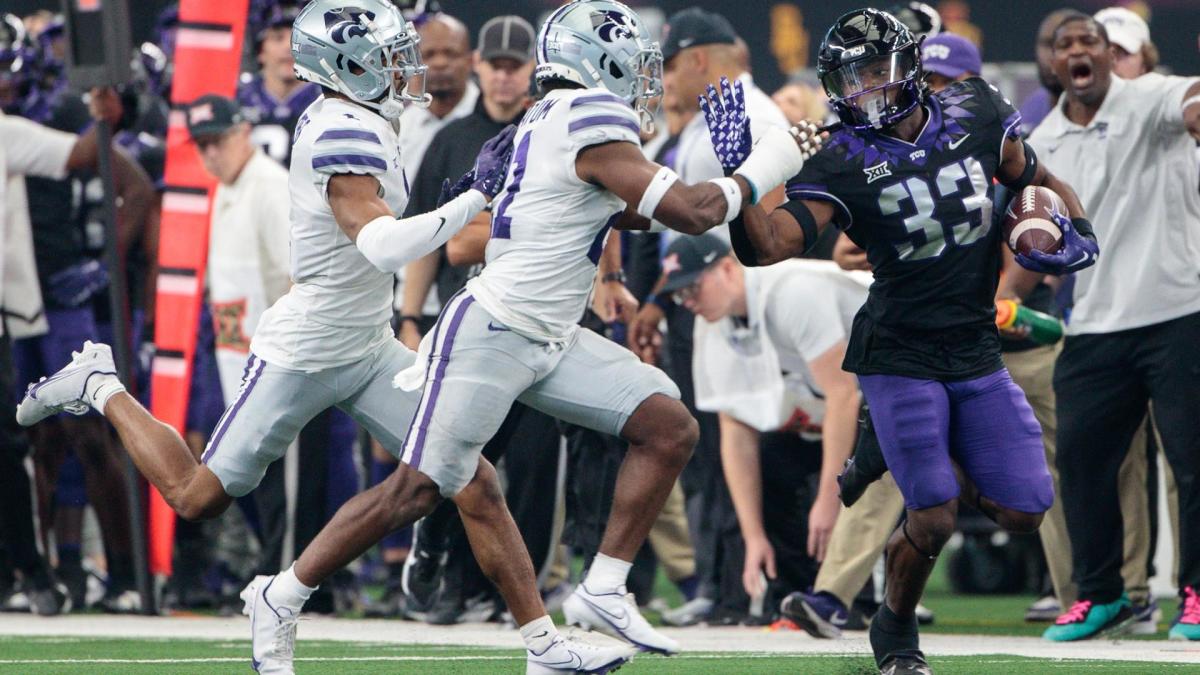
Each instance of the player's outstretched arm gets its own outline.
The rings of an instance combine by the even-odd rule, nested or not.
[[[507,171],[515,128],[511,125],[484,145],[471,172],[470,187],[434,211],[398,220],[379,194],[379,183],[374,176],[353,174],[336,174],[329,179],[327,197],[337,224],[373,265],[384,272],[396,272],[410,262],[438,249],[477,215],[499,191]]]
[[[690,185],[683,184],[673,172],[645,158],[640,149],[632,143],[620,141],[592,145],[580,151],[576,159],[576,173],[581,180],[602,186],[621,198],[643,218],[657,220],[671,229],[688,234],[700,234],[727,221],[731,198],[727,196],[726,190],[737,190],[735,197],[739,208],[750,194],[749,187],[744,180],[724,188],[713,182]]]
[[[834,214],[833,206],[827,202],[808,200],[791,200],[768,214],[756,206],[747,208],[736,218],[729,223],[732,246],[737,257],[745,266],[765,266],[801,255],[816,242],[820,232],[831,222]]]

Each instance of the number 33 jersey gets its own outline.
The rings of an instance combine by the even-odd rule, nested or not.
[[[608,232],[624,210],[625,202],[601,186],[580,180],[574,167],[578,153],[588,146],[611,142],[628,142],[640,146],[638,117],[626,102],[604,89],[552,90],[523,116],[514,140],[514,151],[505,186],[493,202],[492,223],[483,272],[466,285],[479,303],[505,326],[529,338],[545,342],[569,341],[582,318]]]
[[[880,134],[839,130],[787,185],[788,199],[823,201],[834,206],[834,223],[867,252],[875,277],[866,303],[856,316],[844,368],[860,374],[889,374],[940,380],[961,380],[982,376],[1002,368],[994,316],[994,300],[1001,260],[999,228],[993,225],[993,181],[999,167],[1004,139],[1019,139],[1020,117],[1006,98],[980,78],[973,78],[950,86],[926,100],[927,121],[913,143]]]

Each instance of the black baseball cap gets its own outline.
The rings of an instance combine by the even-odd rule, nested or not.
[[[237,124],[243,122],[245,118],[238,103],[231,99],[217,95],[210,94],[202,96],[189,105],[186,110],[187,126],[190,136],[194,139],[198,137],[219,135]]]
[[[670,293],[692,285],[704,271],[730,253],[730,247],[720,238],[710,233],[693,236],[679,236],[668,247],[662,263],[663,271],[666,276],[666,281],[662,289],[663,293]]]
[[[670,60],[682,50],[690,47],[711,44],[735,44],[737,37],[736,31],[725,17],[717,13],[705,11],[697,6],[676,13],[669,18],[663,28],[663,40],[662,48],[664,63]]]
[[[509,58],[525,63],[534,60],[534,49],[535,35],[533,27],[523,18],[513,15],[506,15],[492,18],[484,24],[479,33],[478,46],[481,60],[489,60],[500,58]]]

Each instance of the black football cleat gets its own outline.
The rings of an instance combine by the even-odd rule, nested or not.
[[[896,654],[887,658],[880,667],[881,675],[932,675],[932,670],[919,651],[915,653]]]
[[[859,419],[859,434],[853,454],[846,462],[843,471],[838,477],[841,501],[846,507],[850,507],[859,500],[869,485],[880,479],[888,470],[869,412],[868,406],[864,403],[861,408]]]

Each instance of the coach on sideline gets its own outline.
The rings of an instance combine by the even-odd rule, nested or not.
[[[1092,219],[1103,252],[1095,266],[1078,274],[1068,335],[1054,374],[1058,422],[1058,464],[1079,599],[1044,635],[1055,641],[1083,639],[1124,624],[1131,614],[1121,579],[1122,524],[1116,476],[1149,400],[1179,491],[1181,613],[1170,630],[1171,638],[1200,640],[1200,424],[1200,389],[1195,385],[1200,363],[1195,347],[1200,343],[1200,183],[1192,139],[1200,139],[1200,79],[1147,74],[1135,80],[1123,80],[1112,75],[1113,53],[1104,27],[1091,17],[1072,13],[1053,32],[1053,68],[1065,91],[1062,100],[1028,139],[1040,161],[1074,187]]]
[[[0,317],[0,439],[0,543],[7,549],[14,565],[22,574],[34,614],[54,614],[68,610],[64,589],[53,581],[48,566],[37,549],[32,508],[30,478],[23,463],[30,447],[25,431],[16,425],[14,389],[10,338],[36,335],[46,331],[35,265],[24,184],[25,175],[61,179],[70,171],[97,166],[97,130],[95,126],[82,136],[53,130],[28,120],[0,114]],[[122,200],[118,216],[122,223],[141,223],[154,191],[143,170],[118,152],[113,152],[113,171]],[[116,120],[115,95],[110,91],[93,91],[93,115]]]

